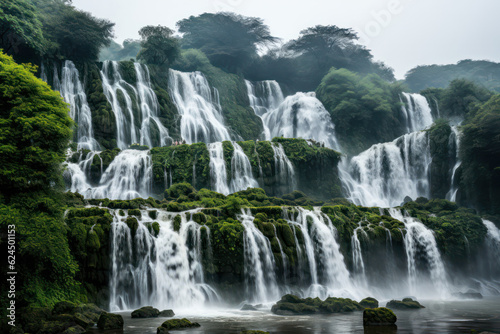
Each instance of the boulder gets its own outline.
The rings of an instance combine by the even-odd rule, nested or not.
[[[63,332],[70,327],[77,325],[73,322],[59,321],[43,321],[41,324],[40,331],[39,329],[38,334],[59,334]]]
[[[394,309],[415,309],[426,308],[417,301],[410,298],[404,298],[402,301],[394,300],[389,301],[386,305],[387,308]]]
[[[360,301],[359,304],[365,308],[378,308],[379,306],[379,302],[375,298],[369,297]]]
[[[256,309],[253,305],[248,304],[244,304],[241,309],[241,310],[246,311],[257,311],[257,307]]]
[[[242,331],[238,334],[270,334],[270,332],[267,332],[255,330],[245,330],[247,331]]]
[[[97,324],[98,328],[102,330],[117,329],[123,329],[124,322],[122,316],[118,314],[109,313],[104,312],[100,316]]]
[[[162,317],[171,317],[175,316],[175,314],[173,310],[169,309],[168,310],[164,310],[160,312],[159,316]]]
[[[85,316],[89,319],[93,321],[96,324],[99,319],[100,315],[106,311],[100,308],[96,305],[91,303],[86,303],[88,304],[79,304],[76,310],[77,313],[80,313]]]
[[[338,298],[330,297],[323,301],[318,298],[308,298],[302,299],[296,296],[288,294],[282,297],[282,299],[272,306],[271,312],[280,315],[294,315],[317,314],[317,313],[326,314],[359,311],[365,308],[355,301],[345,298]]]
[[[49,319],[51,316],[51,308],[45,308],[29,307],[22,310],[20,318],[20,322],[23,328],[26,333],[37,333],[41,328],[42,322]]]
[[[78,325],[67,328],[64,332],[61,333],[64,334],[81,334],[86,333],[86,329]]]
[[[183,319],[173,319],[165,321],[161,326],[157,328],[157,334],[161,334],[168,333],[168,330],[180,329],[185,328],[200,327],[199,323],[194,323],[185,318],[181,318]]]
[[[453,296],[458,298],[461,299],[482,299],[483,297],[481,293],[472,291],[473,290],[469,290],[468,292],[462,293],[463,292],[454,293]]]
[[[388,326],[393,325],[397,322],[397,318],[393,311],[387,308],[380,307],[382,308],[368,308],[364,310],[363,315],[363,326]]]
[[[132,318],[154,318],[159,316],[160,312],[158,309],[154,308],[151,306],[146,306],[132,312],[131,315]]]
[[[72,314],[74,313],[78,306],[77,304],[67,301],[62,301],[55,304],[51,313],[57,315],[62,314]]]
[[[86,329],[93,326],[96,321],[93,320],[88,318],[88,317],[83,314],[79,313],[75,313],[75,314],[73,317],[73,318],[77,325],[78,325]]]

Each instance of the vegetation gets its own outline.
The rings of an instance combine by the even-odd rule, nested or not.
[[[142,39],[141,44],[142,48],[137,56],[137,60],[142,60],[148,64],[161,65],[173,63],[179,54],[179,44],[177,39],[172,36],[173,32],[170,28],[158,25],[160,26],[145,26],[138,32]]]

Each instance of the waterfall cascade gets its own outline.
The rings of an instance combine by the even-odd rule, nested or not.
[[[452,132],[450,135],[448,147],[450,152],[455,152],[455,156],[453,157],[455,162],[453,167],[450,173],[450,189],[446,195],[446,199],[455,202],[458,190],[458,186],[456,178],[456,172],[460,166],[462,162],[459,158],[460,138],[460,133],[457,126],[451,126]]]
[[[429,197],[430,188],[429,183],[429,168],[431,160],[428,138],[426,132],[414,132],[398,138],[392,142],[381,144],[377,144],[348,161],[344,158],[339,166],[339,170],[343,184],[349,199],[358,205],[386,207],[392,207],[400,205],[406,196],[415,199],[421,196]]]
[[[218,90],[212,90],[203,74],[199,72],[186,73],[169,69],[169,90],[173,101],[176,106],[181,117],[181,136],[189,144],[198,142],[213,143],[231,139],[230,135],[225,125],[219,100]]]
[[[334,125],[328,112],[316,97],[314,92],[306,93],[299,92],[294,95],[283,98],[283,94],[279,85],[276,81],[264,81],[258,82],[254,85],[250,81],[246,81],[247,88],[250,104],[254,111],[263,121],[265,139],[270,140],[274,137],[296,138],[313,139],[324,144],[328,147],[339,150],[339,146],[336,139],[334,129]]]
[[[120,152],[102,175],[99,182],[96,186],[91,185],[89,174],[90,170],[90,166],[95,156],[96,152],[90,152],[85,159],[81,159],[80,163],[67,163],[67,169],[65,172],[65,177],[69,186],[69,191],[81,193],[85,198],[133,199],[139,197],[148,198],[151,193],[152,171],[152,165],[151,158],[148,151],[127,150]]]
[[[273,143],[272,148],[274,153],[275,171],[275,182],[276,186],[281,190],[280,193],[288,193],[294,191],[296,188],[296,184],[295,171],[293,165],[288,158],[284,151],[283,146],[279,143]]]
[[[486,240],[488,249],[488,253],[489,261],[491,267],[489,272],[495,272],[500,273],[500,229],[492,222],[488,220],[483,219],[483,223],[487,229],[487,236]]]
[[[221,142],[214,143],[208,144],[208,148],[210,156],[210,170],[211,186],[213,191],[226,195],[230,193],[227,180],[227,175],[226,162],[224,158],[223,146]]]
[[[120,216],[118,210],[112,211],[113,219],[112,230],[111,259],[112,263],[110,283],[110,307],[112,311],[132,309],[148,305],[162,309],[176,307],[190,307],[210,301],[218,301],[218,296],[214,289],[204,282],[202,263],[202,232],[209,241],[209,231],[207,226],[201,226],[191,220],[192,212],[170,213],[159,210],[154,222],[146,210],[141,210],[141,217],[126,216]],[[139,223],[136,231],[132,230],[127,224],[128,219],[137,219]],[[177,233],[174,229],[174,219],[177,215],[181,218],[180,228]],[[157,237],[153,226],[156,222],[160,228]]]
[[[402,108],[402,114],[406,124],[407,133],[413,132],[425,129],[432,125],[433,119],[430,107],[426,98],[419,94],[402,93],[404,101],[405,102]]]
[[[251,163],[246,155],[240,145],[235,142],[232,143],[234,149],[232,158],[231,163],[231,171],[230,192],[232,193],[236,192],[250,188],[258,188],[259,186],[258,182],[253,176]]]

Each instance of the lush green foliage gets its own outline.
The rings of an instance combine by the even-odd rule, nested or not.
[[[456,79],[466,79],[495,91],[500,92],[500,64],[488,61],[461,60],[457,64],[443,65],[431,65],[419,66],[409,71],[406,75],[405,82],[412,91],[417,92],[424,89],[432,87],[437,88],[444,88],[448,86],[450,82]]]
[[[137,56],[137,60],[142,60],[149,64],[161,65],[173,63],[179,54],[179,43],[177,39],[172,36],[173,32],[172,30],[166,27],[158,25],[159,26],[145,26],[138,32],[142,39],[141,44],[142,48]]]
[[[430,184],[431,188],[430,190],[431,198],[445,198],[450,188],[450,182],[449,171],[453,166],[456,154],[454,150],[450,150],[449,140],[450,141],[451,128],[448,123],[448,122],[442,119],[438,119],[428,131],[430,150],[432,161],[430,168]]]
[[[263,20],[259,18],[247,17],[232,13],[217,13],[215,14],[205,13],[196,17],[192,16],[177,23],[180,32],[184,34],[182,43],[185,48],[194,48],[202,50],[215,66],[234,72],[240,70],[250,63],[252,58],[257,57],[257,47],[264,46],[276,42],[276,38],[270,35],[269,28],[263,24]]]
[[[337,136],[342,147],[349,153],[356,153],[368,148],[375,143],[391,141],[405,132],[403,125],[399,119],[401,105],[400,98],[402,87],[398,84],[391,84],[383,80],[379,75],[373,74],[362,76],[345,69],[338,69],[332,68],[323,79],[317,90],[317,96],[331,114]]]

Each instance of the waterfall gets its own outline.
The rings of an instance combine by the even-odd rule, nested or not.
[[[307,258],[309,267],[309,272],[311,279],[311,286],[306,294],[312,297],[317,297],[324,298],[329,295],[334,296],[358,294],[353,287],[349,272],[344,262],[344,258],[340,251],[340,247],[336,239],[336,230],[329,218],[318,210],[310,211],[300,207],[296,207],[298,214],[296,218],[291,220],[287,215],[284,217],[292,226],[296,226],[301,229],[304,239],[305,254]]]
[[[65,172],[65,176],[70,185],[68,190],[82,194],[86,198],[91,198],[128,199],[133,199],[139,197],[146,198],[151,195],[152,177],[152,163],[149,151],[125,150],[118,154],[102,175],[97,186],[91,186],[88,180],[89,169],[93,159],[95,152],[88,153],[91,157],[77,164],[69,163]]]
[[[458,187],[456,177],[456,171],[460,166],[462,162],[459,158],[460,138],[460,134],[457,126],[451,126],[452,132],[450,135],[448,147],[449,147],[450,152],[455,152],[454,159],[455,163],[450,173],[450,189],[446,195],[446,199],[456,203],[456,196],[458,191]]]
[[[273,224],[275,238],[276,238],[280,251],[282,261],[283,275],[283,281],[286,287],[287,282],[288,264],[288,259],[282,248],[281,242],[278,237],[277,232],[276,225]]]
[[[357,228],[353,232],[351,239],[352,254],[353,266],[353,270],[356,275],[359,282],[362,286],[366,287],[367,283],[364,262],[361,247],[361,242],[360,244],[358,233],[360,233],[367,238],[369,238],[367,234],[364,230],[360,221]]]
[[[125,81],[122,77],[119,67],[119,63],[115,61],[104,61],[101,74],[104,93],[111,106],[116,119],[117,133],[117,146],[121,149],[127,149],[130,145],[138,143],[151,147],[155,146],[155,142],[161,146],[165,145],[171,141],[167,130],[158,118],[159,106],[156,95],[152,89],[148,70],[146,66],[138,63],[134,64],[136,79],[135,86]],[[158,132],[158,138],[156,139],[152,132],[152,128]]]
[[[258,183],[253,176],[251,163],[246,155],[240,145],[234,142],[232,144],[234,148],[233,155],[231,162],[231,173],[230,192],[232,193],[236,192],[250,188],[258,188],[259,184]]]
[[[249,210],[246,211],[242,210],[242,214],[238,217],[244,228],[244,234],[243,238],[244,248],[244,257],[245,279],[247,295],[252,302],[260,303],[265,302],[273,302],[279,299],[280,295],[276,279],[274,255],[273,255],[270,242],[254,224],[254,218]]]
[[[340,176],[347,197],[357,205],[387,207],[399,206],[407,195],[413,199],[423,196],[428,198],[430,191],[429,177],[428,173],[431,160],[428,137],[425,132],[414,132],[398,138],[392,142],[374,145],[369,149],[354,157],[349,161],[344,158],[339,165]]]
[[[498,272],[500,267],[500,229],[492,222],[488,220],[482,219],[483,223],[487,229],[486,244],[488,253],[487,256],[489,259],[490,272]]]
[[[78,145],[78,149],[99,150],[100,146],[94,138],[91,111],[87,101],[87,97],[85,93],[79,77],[79,73],[73,62],[66,60],[61,75],[61,80],[58,84],[60,92],[65,101],[70,104],[70,117],[76,122],[75,138]]]
[[[392,217],[404,223],[406,231],[404,238],[404,245],[407,257],[408,275],[408,283],[411,295],[417,293],[417,285],[422,286],[425,282],[423,278],[423,274],[419,268],[418,263],[419,259],[424,259],[427,265],[428,270],[430,274],[430,280],[435,290],[435,292],[443,297],[448,293],[448,282],[445,269],[444,264],[441,258],[433,232],[417,219],[412,217],[402,215],[401,210],[392,208],[389,211]],[[421,291],[429,288],[420,288]]]
[[[275,173],[275,183],[278,188],[277,193],[283,194],[291,192],[296,189],[295,171],[292,164],[286,155],[282,145],[279,143],[272,143],[272,148],[274,153]]]
[[[172,141],[167,130],[158,118],[159,112],[159,105],[156,94],[152,88],[149,71],[146,65],[143,65],[139,63],[134,63],[135,70],[137,78],[137,83],[136,85],[140,103],[142,121],[140,131],[140,144],[150,147],[158,146],[153,142],[154,137],[151,131],[153,125],[158,132],[159,138],[158,144],[161,146],[165,146]]]
[[[226,162],[224,158],[223,145],[220,141],[215,143],[208,144],[208,148],[210,157],[210,163],[209,165],[210,169],[211,187],[213,191],[226,195],[230,194],[230,190],[228,186],[227,177]]]
[[[229,133],[224,124],[222,113],[218,99],[218,92],[214,89],[215,99],[206,79],[201,72],[196,72],[184,73],[170,69],[169,72],[169,87],[170,95],[181,117],[181,123],[180,127],[182,139],[186,140],[188,144],[199,142],[209,143],[227,140],[231,140]]]
[[[339,150],[339,146],[335,136],[334,125],[328,112],[316,97],[314,92],[306,93],[299,92],[292,96],[284,98],[279,84],[275,81],[261,81],[254,84],[246,80],[247,91],[251,107],[258,116],[261,117],[263,123],[265,139],[270,140],[275,137],[297,138],[310,139],[323,143],[328,147]]]
[[[111,211],[113,218],[111,233],[111,252],[110,307],[111,311],[127,310],[149,305],[162,309],[177,307],[190,307],[209,301],[216,301],[218,297],[217,293],[205,282],[203,276],[201,244],[201,226],[187,217],[192,212],[172,213],[160,210],[155,221],[149,215],[147,210],[141,210],[141,216],[134,218],[128,215],[120,216],[119,210]],[[138,226],[136,232],[127,225],[127,220],[138,220]],[[180,216],[181,222],[179,231],[175,232],[173,220],[176,216]],[[152,226],[153,222],[157,222],[159,226],[159,232],[156,237]]]
[[[425,129],[432,125],[433,121],[432,112],[427,100],[425,97],[419,94],[401,93],[405,101],[402,107],[402,114],[406,124],[407,133],[413,132]]]

